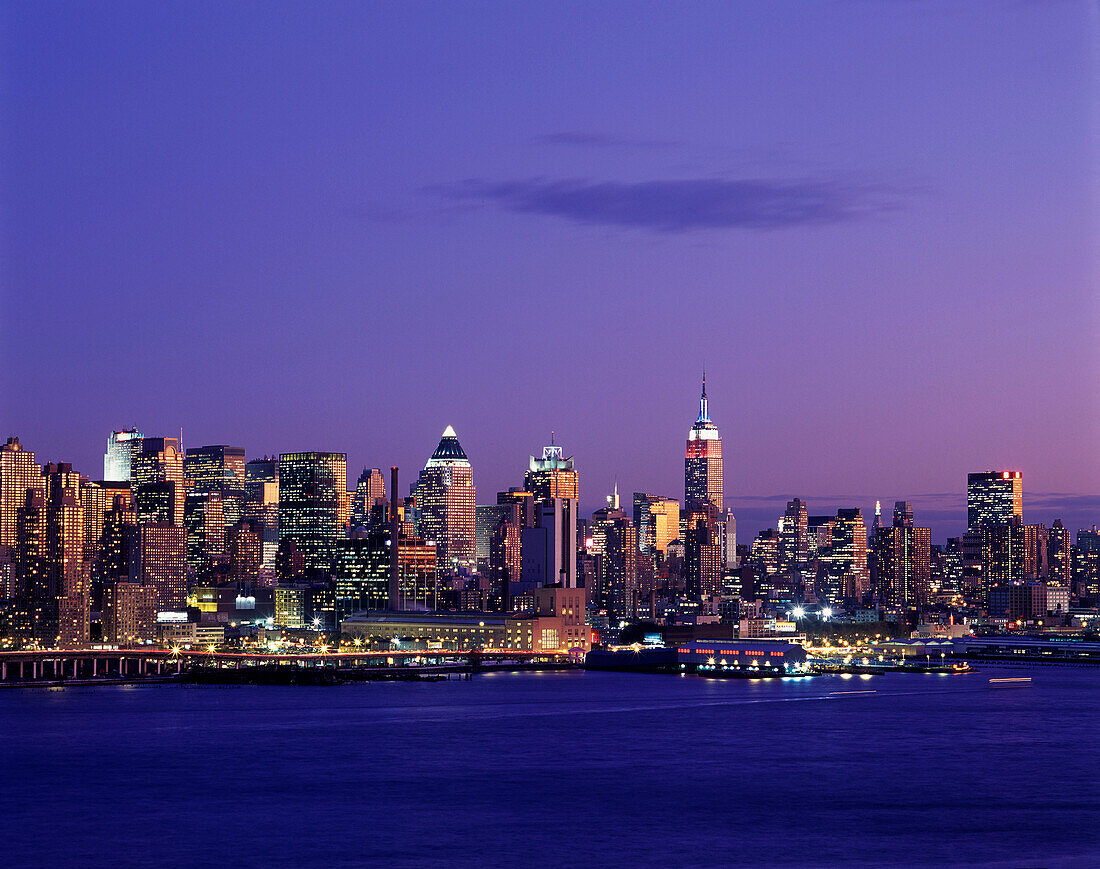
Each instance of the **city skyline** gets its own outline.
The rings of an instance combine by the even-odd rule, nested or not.
[[[918,512],[963,503],[958,481],[979,468],[1019,468],[1036,494],[1095,513],[1100,492],[1096,242],[1093,4],[861,4],[707,6],[545,10],[486,6],[474,17],[453,9],[325,5],[302,28],[242,6],[191,6],[169,19],[142,4],[96,9],[28,4],[4,10],[3,251],[3,316],[0,419],[46,458],[93,470],[103,432],[132,425],[193,444],[236,443],[253,455],[314,449],[347,451],[350,467],[419,467],[445,424],[456,426],[487,490],[514,484],[516,466],[555,429],[583,469],[585,511],[613,484],[677,496],[682,486],[678,452],[700,367],[708,367],[711,406],[725,442],[725,495],[747,523],[759,503],[774,518],[794,495],[817,508],[910,499]]]
[[[911,501],[918,522],[931,527],[933,543],[942,547],[948,537],[960,537],[967,528],[967,480],[972,476],[993,472],[1001,474],[1004,468],[967,471],[957,491],[908,494],[904,497],[869,494],[835,494],[816,496],[796,491],[789,494],[753,495],[731,495],[727,487],[724,506],[738,519],[738,543],[747,544],[761,531],[776,528],[787,504],[793,498],[800,498],[813,514],[835,514],[838,509],[859,508],[869,526],[877,502]],[[1100,511],[1100,497],[1031,491],[1028,472],[1013,467],[1010,472],[1022,474],[1024,522],[1051,525],[1060,518],[1070,532],[1094,527]],[[650,485],[640,476],[613,479],[606,489],[595,492],[583,465],[571,456],[580,480],[579,514],[585,519],[604,506],[616,485],[628,501],[632,492],[646,492],[675,500],[684,508],[682,469],[680,473],[681,491],[663,492]],[[528,455],[528,464],[518,461],[510,476],[505,476],[497,483],[485,484],[476,454],[469,459],[480,504],[494,504],[496,493],[523,485],[532,448],[515,447],[516,454]],[[354,494],[360,472],[391,467],[389,463],[376,461],[358,465],[348,458],[346,471],[348,492]],[[100,478],[66,457],[51,457],[38,445],[29,445],[25,438],[19,437],[25,447],[35,452],[39,466],[48,462],[69,462],[77,472],[93,480]],[[422,460],[400,467],[402,474],[401,497],[408,495],[424,465]],[[181,444],[181,451],[228,445],[218,442],[195,445]],[[281,451],[256,453],[246,450],[249,461],[269,455],[278,460]],[[443,434],[444,439],[457,437],[453,426],[447,424]],[[562,440],[555,431],[544,443]],[[668,451],[674,458],[677,454],[676,445],[671,445]],[[334,449],[327,452],[349,455],[346,450]],[[96,467],[102,467],[105,456],[101,454]]]

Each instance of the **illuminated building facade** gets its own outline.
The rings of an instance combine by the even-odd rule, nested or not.
[[[529,460],[529,468],[525,475],[524,484],[525,490],[531,493],[536,502],[554,498],[579,499],[578,475],[572,457],[564,457],[562,447],[554,444],[553,437],[551,445],[544,447],[541,460],[531,456]]]
[[[1061,519],[1054,521],[1048,535],[1048,580],[1056,585],[1069,587],[1071,579],[1071,544],[1069,531],[1065,528]]]
[[[154,589],[158,611],[181,609],[186,605],[187,593],[186,531],[183,526],[160,522],[155,522],[128,528],[129,579]]]
[[[187,449],[184,463],[185,477],[189,482],[190,490],[199,492],[231,490],[243,490],[246,481],[245,462],[245,452],[243,448],[224,445],[210,445],[202,447]]]
[[[435,543],[438,568],[445,573],[455,572],[462,568],[476,570],[476,491],[473,481],[471,465],[452,427],[447,426],[435,451],[421,472],[413,490],[418,515],[417,535],[428,543]]]
[[[18,543],[17,525],[18,513],[26,504],[27,491],[32,488],[44,492],[44,483],[40,467],[36,462],[34,452],[24,449],[17,437],[10,437],[0,448],[0,545],[14,546]]]
[[[808,533],[808,516],[806,504],[796,497],[787,503],[785,512],[778,525],[778,566],[780,570],[796,569],[807,562],[809,550]]]
[[[688,512],[705,503],[711,503],[721,512],[723,508],[723,468],[722,443],[718,428],[710,419],[705,377],[704,373],[698,418],[690,430],[685,453],[685,496],[684,511]]]
[[[188,493],[186,498],[184,524],[186,531],[187,565],[199,580],[208,579],[213,562],[225,556],[226,544],[226,518],[223,511],[222,494],[217,491],[197,491]]]
[[[999,524],[1007,524],[1016,519],[1022,520],[1022,476],[1020,471],[991,471],[968,474],[967,495],[968,529],[976,529],[982,525]]]
[[[346,453],[305,452],[281,454],[279,465],[279,501],[278,520],[280,549],[292,543],[302,558],[303,569],[308,573],[328,574],[333,567],[336,543],[342,529],[340,518],[341,502],[346,495]]]
[[[103,480],[108,481],[129,483],[131,476],[131,459],[134,443],[145,436],[135,428],[112,432],[108,436],[103,466]]]
[[[638,539],[639,551],[650,555],[658,553],[664,556],[667,551],[668,544],[680,538],[680,505],[678,501],[667,497],[637,492],[633,492],[633,517]]]
[[[185,492],[184,458],[179,449],[178,438],[148,438],[131,440],[130,482],[134,504],[140,521],[164,521],[179,525],[183,523]]]
[[[599,555],[597,568],[598,584],[609,619],[612,623],[637,617],[637,591],[638,582],[637,569],[637,534],[631,518],[616,510],[602,520],[603,534],[603,552]]]
[[[845,509],[841,507],[838,511],[832,530],[826,597],[830,603],[838,605],[846,601],[859,602],[868,590],[870,582],[867,557],[867,531],[860,508]]]
[[[105,591],[103,609],[103,638],[105,642],[120,646],[126,646],[154,639],[156,630],[156,597],[154,588],[130,581],[117,581],[109,584]]]
[[[892,609],[915,609],[926,606],[929,600],[931,575],[931,529],[914,527],[910,502],[898,502],[892,526],[875,528],[873,541],[879,593],[884,604]]]
[[[384,523],[385,519],[380,513],[384,513],[386,494],[384,476],[379,468],[364,468],[358,479],[351,507],[350,528],[363,528],[371,525],[372,511],[376,506],[383,508],[378,516]]]

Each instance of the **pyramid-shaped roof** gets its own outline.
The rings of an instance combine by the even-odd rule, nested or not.
[[[451,464],[460,464],[469,465],[469,460],[462,447],[453,428],[448,424],[435,451],[425,467],[434,467]]]

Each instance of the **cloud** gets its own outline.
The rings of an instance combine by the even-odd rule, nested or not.
[[[644,149],[677,147],[683,144],[681,141],[624,137],[590,131],[563,131],[536,136],[533,141],[539,144],[560,145],[589,148],[635,148]]]
[[[770,230],[835,223],[856,219],[864,214],[893,208],[889,203],[876,201],[878,190],[844,186],[833,182],[813,181],[732,180],[697,178],[635,182],[535,179],[504,182],[470,181],[433,191],[450,199],[493,203],[514,212],[549,215],[581,223],[644,229],[668,234],[717,229]]]

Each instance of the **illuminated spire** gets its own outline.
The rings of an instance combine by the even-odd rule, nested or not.
[[[700,401],[700,408],[697,423],[709,423],[710,421],[707,395],[706,392],[706,376],[704,367],[703,371],[702,386]]]

